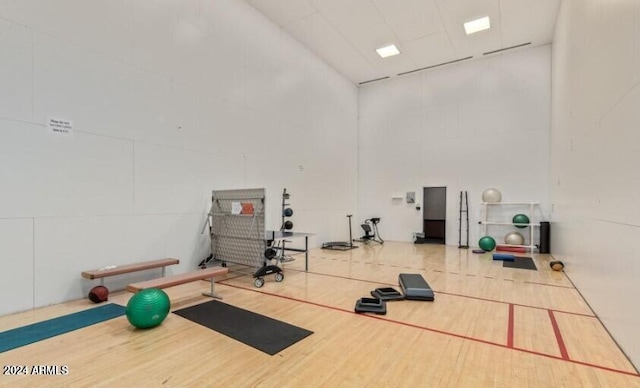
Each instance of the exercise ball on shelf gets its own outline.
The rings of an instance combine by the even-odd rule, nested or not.
[[[170,300],[167,294],[160,289],[154,288],[148,288],[140,291],[133,296],[127,304],[126,311],[127,320],[135,327],[141,329],[145,329],[155,327],[161,324],[168,314],[170,310]]]
[[[527,227],[530,222],[530,221],[527,215],[523,214],[517,214],[513,217],[512,221],[518,229],[519,228],[523,228]]]
[[[479,243],[479,247],[486,252],[491,251],[496,247],[496,243],[495,239],[489,236],[484,236],[480,238]]]
[[[518,232],[514,231],[512,231],[505,235],[505,243],[511,245],[523,245],[525,240],[523,235]]]
[[[500,202],[502,198],[500,191],[494,188],[487,188],[482,194],[482,198],[483,202],[492,203]]]
[[[101,285],[92,288],[89,292],[88,296],[89,300],[90,300],[95,303],[100,303],[108,300],[109,290],[105,287]]]

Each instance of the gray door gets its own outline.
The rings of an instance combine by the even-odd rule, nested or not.
[[[445,244],[446,240],[446,187],[423,187],[423,231],[425,235],[425,241],[434,243]]]

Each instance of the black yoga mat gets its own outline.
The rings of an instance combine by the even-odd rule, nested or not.
[[[212,301],[179,310],[174,312],[176,314],[227,336],[264,352],[270,355],[274,355],[308,336],[314,333],[312,332],[277,320],[217,301]]]
[[[532,258],[530,257],[522,257],[516,256],[514,261],[503,261],[503,267],[523,269],[532,270],[538,270]]]

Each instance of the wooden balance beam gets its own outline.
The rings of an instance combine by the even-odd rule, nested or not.
[[[162,268],[162,276],[165,277],[165,267],[171,265],[178,265],[180,260],[172,258],[165,258],[167,259],[162,259],[142,262],[119,266],[104,267],[106,268],[87,271],[82,272],[82,277],[89,279],[101,279],[101,285],[104,285],[104,278],[117,275],[134,272],[157,268]]]
[[[144,289],[153,288],[163,289],[199,280],[210,279],[211,285],[211,293],[203,293],[203,295],[221,299],[214,292],[214,288],[215,284],[214,277],[229,273],[229,269],[224,267],[209,267],[211,268],[201,269],[196,271],[175,275],[159,278],[141,282],[130,284],[125,289],[130,292],[138,292]]]

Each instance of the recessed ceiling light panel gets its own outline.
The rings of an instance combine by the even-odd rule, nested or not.
[[[464,28],[467,35],[469,35],[481,31],[485,30],[490,29],[490,20],[488,16],[486,16],[481,18],[464,23]]]
[[[392,56],[397,55],[400,53],[397,47],[393,44],[388,46],[376,49],[377,53],[383,58],[389,57]]]

